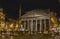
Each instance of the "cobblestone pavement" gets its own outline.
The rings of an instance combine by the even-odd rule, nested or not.
[[[0,35],[0,39],[60,39],[59,37],[60,37],[60,36],[59,36],[52,37],[48,35],[38,34],[32,34],[32,35],[25,33],[26,34],[20,33],[12,33],[15,35],[10,35],[4,34]]]

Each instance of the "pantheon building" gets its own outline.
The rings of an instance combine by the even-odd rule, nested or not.
[[[22,14],[20,21],[19,20],[20,23],[23,27],[24,28],[24,32],[27,31],[29,32],[27,33],[32,33],[30,34],[35,33],[49,33],[49,31],[51,28],[52,27],[51,22],[51,13],[49,9],[44,9],[46,10],[40,9],[35,9],[37,10],[32,10],[24,13],[27,13],[23,15]],[[54,16],[54,15],[53,14],[53,16]],[[54,20],[53,19],[53,21],[54,21]],[[52,23],[53,25],[53,22]]]

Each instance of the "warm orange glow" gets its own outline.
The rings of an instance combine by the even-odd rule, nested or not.
[[[13,28],[13,24],[10,24],[10,28]]]
[[[54,18],[51,18],[51,20],[54,24]]]
[[[54,24],[54,27],[57,27],[57,24]]]
[[[58,20],[60,21],[60,17]]]
[[[6,31],[8,28],[7,24],[5,27]]]
[[[5,26],[5,24],[1,24],[1,28],[4,28]]]
[[[16,28],[18,28],[18,24],[16,24]]]
[[[12,35],[10,38],[10,39],[14,39]]]
[[[45,31],[44,34],[48,34],[48,31]]]
[[[0,24],[0,28],[1,30],[1,26]]]
[[[59,25],[60,27],[60,24]]]
[[[51,20],[53,23],[53,27],[57,27],[57,25],[56,21],[52,16]]]

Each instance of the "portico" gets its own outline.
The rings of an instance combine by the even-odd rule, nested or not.
[[[49,13],[47,14],[48,13],[43,11],[45,10],[40,11],[42,10],[34,11],[34,10],[29,12],[25,12],[28,13],[22,16],[21,17],[21,22],[24,27],[24,29],[28,31],[28,33],[32,33],[30,34],[37,33],[46,33],[44,32],[49,31],[50,27],[50,14]],[[24,30],[24,32],[25,32],[25,31]]]

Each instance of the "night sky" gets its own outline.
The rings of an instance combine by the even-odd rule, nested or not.
[[[57,15],[58,18],[59,16],[59,10],[60,4],[59,6],[58,0],[1,0],[0,3],[0,5],[4,8],[5,16],[6,14],[6,19],[10,18],[17,19],[18,19],[19,15],[19,11],[20,5],[21,3],[22,9],[21,7],[22,11],[22,14],[24,14],[24,12],[35,9],[48,9],[49,8],[53,11],[57,12],[58,17]]]

